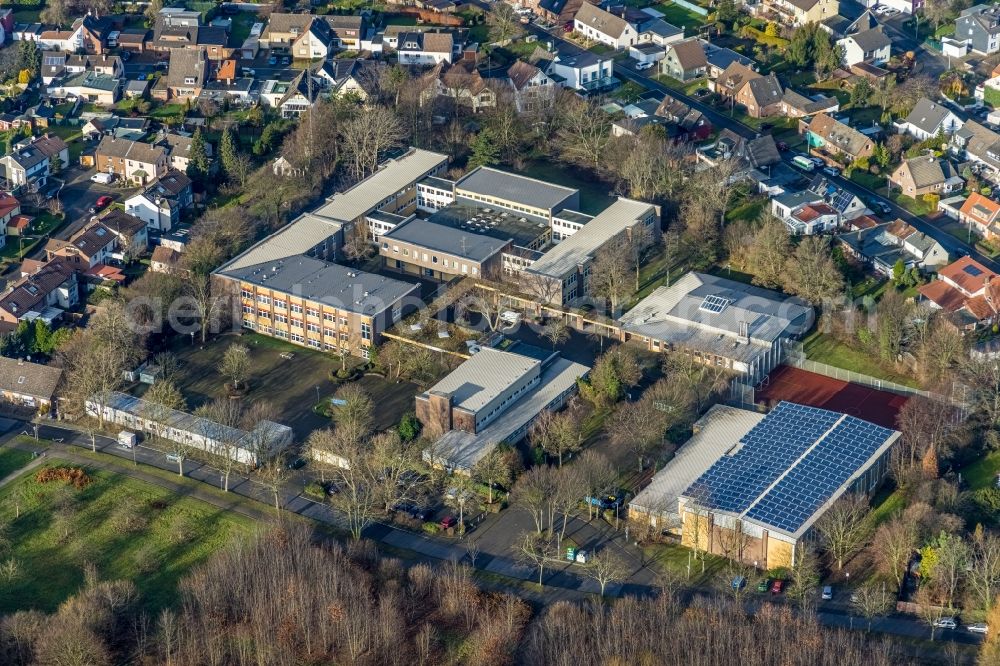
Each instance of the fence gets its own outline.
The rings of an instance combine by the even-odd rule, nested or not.
[[[700,16],[704,17],[708,15],[709,10],[694,3],[686,0],[673,0],[673,4],[678,5]]]
[[[894,393],[905,396],[911,396],[918,395],[930,398],[941,398],[930,392],[890,381],[881,379],[807,359],[790,353],[785,362],[789,365],[804,370],[836,379],[869,387],[875,389]]]

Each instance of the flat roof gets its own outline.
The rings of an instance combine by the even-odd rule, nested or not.
[[[508,245],[510,240],[473,232],[456,233],[454,228],[421,218],[413,218],[407,222],[399,225],[381,236],[382,242],[395,241],[412,244],[425,249],[463,258],[479,263],[484,262]]]
[[[454,188],[455,182],[447,179],[434,176],[428,176],[419,181],[419,184],[434,188],[451,192]]]
[[[548,234],[549,222],[544,218],[526,213],[516,213],[507,210],[478,203],[474,204],[465,200],[448,205],[429,216],[431,222],[453,228],[464,233],[473,233],[513,240],[514,245],[529,246],[541,237]]]
[[[224,273],[260,264],[264,262],[277,260],[304,254],[321,244],[340,230],[344,224],[328,219],[319,217],[312,213],[304,213],[287,225],[251,247],[219,268],[217,272]]]
[[[712,351],[730,358],[737,358],[748,345],[744,341],[768,346],[777,339],[795,337],[806,332],[813,323],[813,308],[801,300],[773,291],[703,273],[689,272],[672,285],[659,287],[618,320],[623,328],[633,334],[674,342],[719,341],[719,348]]]
[[[221,270],[220,274],[232,278],[358,314],[373,316],[389,308],[403,297],[419,289],[418,285],[372,273],[360,271],[306,256],[299,255],[240,268]]]
[[[584,225],[593,220],[594,216],[585,214],[584,213],[567,209],[565,209],[552,216],[556,219],[567,221],[578,224]]]
[[[652,479],[649,485],[635,496],[629,505],[650,514],[659,515],[679,521],[678,497],[703,474],[729,449],[765,417],[762,413],[716,404],[693,425],[694,435],[677,450],[675,455]]]
[[[527,426],[543,410],[576,385],[577,379],[586,375],[591,368],[558,357],[543,369],[540,382],[534,389],[525,393],[505,411],[485,428],[476,434],[458,430],[451,430],[438,439],[432,447],[423,452],[423,459],[441,464],[469,473],[475,465],[501,442],[506,441]]]
[[[488,167],[479,167],[455,182],[455,191],[456,195],[463,191],[480,195],[494,197],[502,200],[515,202],[538,209],[550,210],[557,207],[567,199],[578,194],[578,190],[562,186]]]
[[[491,348],[482,348],[423,394],[426,395],[433,393],[449,395],[452,399],[452,405],[476,413],[519,380],[540,367],[541,361],[533,357]]]
[[[624,230],[636,224],[656,208],[651,204],[623,198],[619,198],[576,232],[546,252],[526,270],[530,272],[559,279],[589,259],[595,250]]]
[[[402,156],[385,161],[376,172],[347,190],[329,197],[326,203],[312,212],[317,216],[344,223],[350,223],[381,205],[383,201],[425,177],[429,172],[448,162],[448,156],[416,148],[412,148]]]

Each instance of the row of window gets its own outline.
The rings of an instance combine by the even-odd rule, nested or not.
[[[271,327],[262,325],[259,326],[251,320],[245,320],[244,325],[247,329],[256,330],[265,335],[272,335],[282,339],[286,339],[298,344],[304,344],[310,347],[340,354],[351,354],[352,352],[347,342],[347,336],[342,334],[341,339],[345,343],[343,347],[339,347],[331,342],[318,340],[313,338],[304,338],[301,334],[292,333],[279,329],[272,329]],[[368,359],[370,354],[369,348],[363,347],[358,350],[363,358]]]
[[[413,259],[417,261],[429,262],[435,265],[440,264],[444,268],[449,268],[457,270],[461,267],[461,271],[464,275],[470,273],[474,275],[478,274],[478,267],[472,266],[470,271],[469,265],[465,263],[461,263],[456,260],[440,259],[435,255],[430,255],[413,250]],[[401,255],[409,257],[410,255],[409,249],[405,247],[401,248],[397,245],[392,245],[392,253]],[[389,244],[384,242],[381,248],[388,253],[389,248]]]
[[[466,193],[462,193],[462,196],[478,201],[490,204],[502,208],[535,215],[544,214],[542,210],[523,206],[519,204],[496,199],[492,197],[475,194]]]

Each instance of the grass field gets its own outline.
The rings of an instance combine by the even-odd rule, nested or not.
[[[521,171],[522,175],[541,180],[548,183],[574,188],[580,190],[580,211],[590,215],[595,215],[612,203],[615,199],[609,192],[610,187],[607,183],[588,177],[587,172],[576,169],[567,169],[564,164],[556,164],[545,161],[536,161],[530,163]]]
[[[851,348],[818,331],[807,337],[804,341],[804,350],[808,359],[836,367],[909,386],[918,387],[917,383],[913,378],[883,369],[873,362],[869,355]]]
[[[960,470],[963,479],[968,485],[970,489],[975,490],[994,486],[998,474],[1000,474],[1000,452],[994,451],[975,462],[968,465]]]
[[[19,562],[22,573],[9,583],[0,583],[0,614],[29,608],[50,611],[78,590],[84,579],[84,564],[92,563],[103,580],[126,579],[134,580],[144,606],[154,611],[175,601],[177,583],[185,573],[241,534],[249,533],[254,525],[249,519],[226,513],[197,500],[179,496],[167,490],[112,473],[88,470],[93,481],[81,490],[57,481],[41,484],[32,472],[0,490],[0,501],[16,492],[23,496],[20,517],[15,519],[12,504],[3,501],[0,519],[10,522],[11,556]],[[55,459],[48,466],[68,466]]]
[[[659,567],[693,586],[704,584],[717,580],[723,576],[728,560],[719,556],[705,555],[705,569],[703,574],[701,559],[695,559],[691,550],[682,546],[674,544],[655,544],[643,547],[647,561],[651,560],[654,566]],[[690,579],[687,571],[690,556]]]
[[[23,467],[32,459],[32,455],[28,452],[10,448],[0,448],[0,479],[2,479]]]
[[[652,7],[663,14],[663,20],[671,24],[685,29],[699,27],[705,23],[706,17],[700,15],[672,2],[666,2]]]

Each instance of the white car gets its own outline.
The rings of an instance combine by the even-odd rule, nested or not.
[[[971,633],[983,634],[987,634],[988,630],[988,625],[985,623],[976,623],[968,625],[966,628]]]
[[[937,628],[950,629],[957,629],[957,623],[955,617],[944,617],[934,621],[933,626]]]
[[[654,63],[650,62],[640,62],[635,65],[635,69],[638,71],[641,71],[652,68]]]

